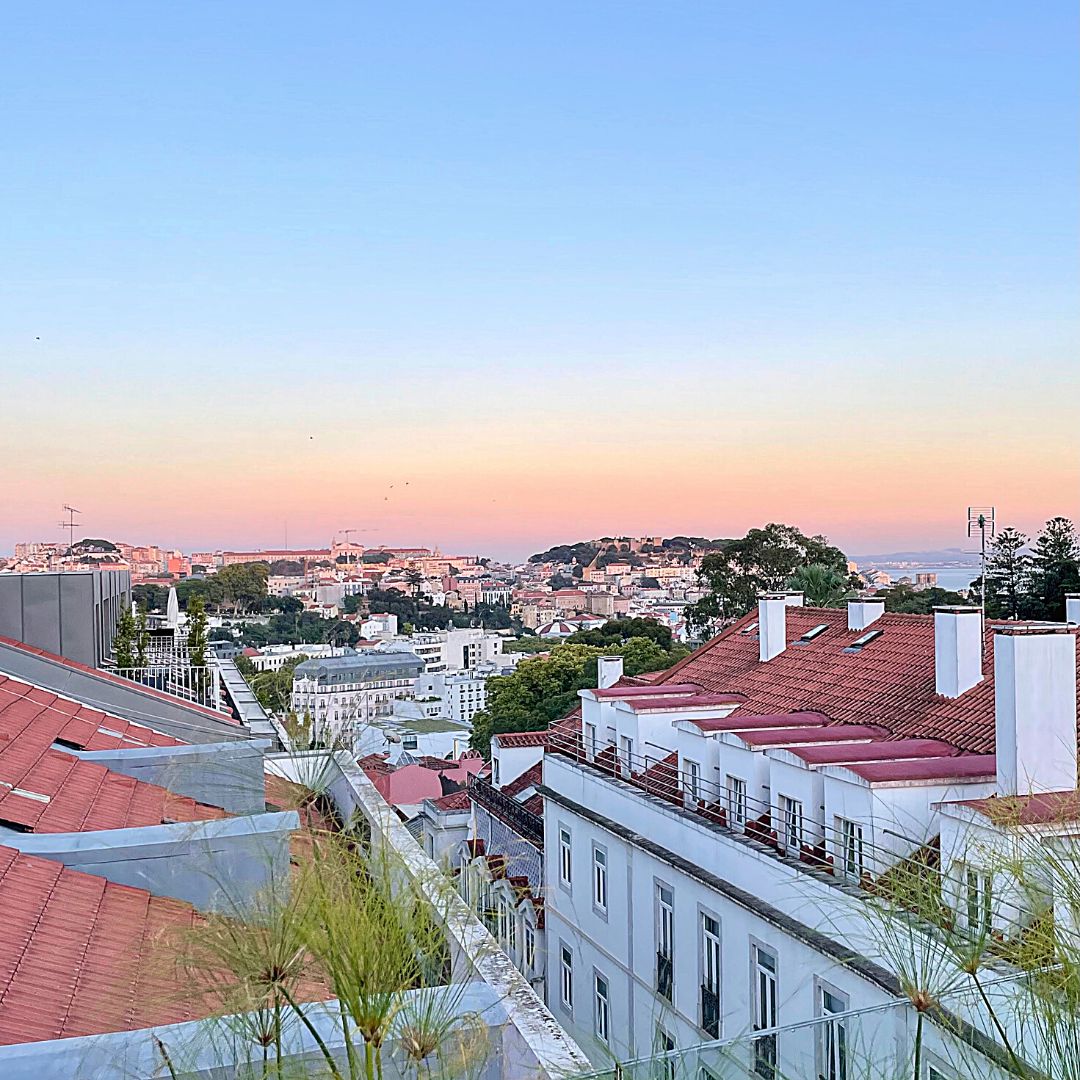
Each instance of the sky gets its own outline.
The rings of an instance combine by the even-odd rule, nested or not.
[[[909,2],[510,2],[129,3],[56,1],[7,7],[0,60],[0,553],[22,539],[55,539],[64,502],[82,509],[86,534],[193,549],[325,545],[336,530],[354,528],[353,540],[522,557],[552,544],[612,533],[734,535],[771,520],[826,534],[850,552],[962,545],[968,504],[996,504],[999,520],[1031,531],[1055,513],[1080,517],[1077,10],[1073,0]]]

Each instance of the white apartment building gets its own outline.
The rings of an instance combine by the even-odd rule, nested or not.
[[[325,644],[307,644],[303,645],[266,645],[255,654],[247,657],[257,672],[280,670],[289,660],[301,655],[311,658],[327,657],[342,652],[342,647]]]
[[[726,1053],[694,1057],[708,1077],[819,1078],[901,1075],[892,1068],[909,1060],[919,1026],[922,1080],[1004,1076],[1007,1061],[998,1029],[981,1007],[970,975],[958,971],[924,1029],[902,991],[897,955],[885,937],[894,925],[914,957],[935,954],[936,931],[873,903],[892,882],[915,879],[939,899],[951,932],[988,943],[1013,941],[1047,916],[1064,932],[1077,925],[1076,883],[1047,879],[1038,893],[1020,887],[1013,868],[1020,841],[1074,845],[1078,828],[1076,660],[1080,597],[1070,600],[1070,626],[982,625],[978,609],[940,609],[932,616],[884,614],[882,601],[853,601],[846,611],[802,608],[799,596],[779,594],[652,683],[635,680],[581,692],[581,714],[553,726],[543,757],[543,885],[548,1005],[598,1064],[733,1039]],[[1040,1073],[1053,1076],[1053,1048],[1038,1044],[1025,1022],[1016,971],[998,956],[991,970],[998,1020]]]
[[[426,674],[471,669],[483,664],[496,662],[496,658],[501,656],[503,639],[500,635],[486,631],[481,628],[459,628],[446,630],[416,633],[386,641],[381,648],[387,651],[408,651],[423,659]]]
[[[487,698],[486,687],[487,678],[499,672],[492,664],[478,670],[446,671],[423,675],[415,681],[414,694],[418,702],[428,702],[428,707],[437,709],[439,714],[457,723],[469,724],[476,712],[485,708]]]
[[[299,716],[311,716],[315,735],[324,742],[341,739],[352,745],[364,726],[377,718],[390,716],[395,699],[412,698],[414,682],[423,671],[423,661],[407,651],[387,653],[371,650],[357,653],[350,650],[344,655],[309,660],[298,665],[294,671],[292,709]]]

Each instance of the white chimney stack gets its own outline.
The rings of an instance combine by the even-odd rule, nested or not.
[[[598,660],[598,678],[597,689],[604,689],[615,685],[623,675],[623,656],[600,656]]]
[[[1065,597],[1066,607],[1066,620],[1069,625],[1080,625],[1080,593],[1067,593]]]
[[[786,591],[784,594],[786,606],[804,607],[804,593],[801,591]]]
[[[786,649],[786,617],[787,597],[784,593],[760,595],[758,600],[759,644],[759,658],[761,662],[768,662]]]
[[[935,607],[934,612],[934,634],[936,693],[949,698],[957,698],[983,680],[983,637],[981,612],[978,607]]]
[[[997,626],[994,638],[996,761],[999,792],[1004,796],[1077,789],[1076,638],[1065,626],[1051,624],[1038,626]]]
[[[861,598],[849,601],[847,606],[848,616],[848,630],[857,631],[865,630],[883,614],[885,609],[885,600],[875,598]]]

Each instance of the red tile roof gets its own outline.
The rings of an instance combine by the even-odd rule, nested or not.
[[[884,728],[873,725],[836,725],[828,727],[819,727],[809,726],[746,731],[732,733],[748,745],[760,748],[765,747],[785,748],[802,744],[842,742],[857,740],[883,740],[888,733]]]
[[[454,811],[469,810],[472,804],[467,791],[463,789],[440,797],[429,800],[436,808],[445,811]]]
[[[992,796],[984,799],[945,803],[944,806],[964,806],[988,818],[996,824],[1006,826],[1052,824],[1074,822],[1080,819],[1080,790],[1067,790],[1018,796]]]
[[[746,694],[742,711],[766,714],[812,708],[838,722],[881,724],[895,737],[924,737],[941,739],[969,752],[986,753],[994,749],[993,627],[987,626],[982,682],[954,700],[936,694],[933,616],[885,613],[869,627],[884,632],[858,652],[843,651],[867,631],[848,631],[846,610],[786,607],[788,648],[770,661],[761,663],[756,635],[740,632],[758,619],[755,610],[665,673],[659,685],[697,683],[710,692]],[[828,629],[805,644],[791,645],[809,629],[824,623]]]
[[[3,913],[4,933],[0,935],[0,1045],[141,1028],[193,1019],[191,1003],[181,993],[183,978],[175,967],[153,972],[153,959],[166,933],[191,929],[199,918],[190,905],[70,869],[59,863],[0,846],[0,909]]]
[[[497,733],[491,737],[497,742],[500,748],[544,747],[548,741],[549,731],[530,731],[503,733]]]
[[[238,725],[239,721],[229,713],[221,712],[165,692],[72,660],[0,634],[0,645],[8,646],[49,660],[62,665],[122,686],[127,690],[155,697],[189,709],[222,722]]]
[[[542,781],[542,762],[537,762],[512,781],[501,788],[502,793],[512,798],[517,796],[528,788],[538,786]]]
[[[86,831],[160,824],[166,821],[192,821],[226,816],[224,811],[175,794],[162,787],[133,779],[54,747],[59,742],[75,748],[92,750],[131,747],[182,745],[179,741],[86,707],[46,690],[0,675],[0,823],[35,833]]]
[[[846,764],[842,766],[870,783],[900,782],[922,780],[972,780],[979,778],[996,779],[996,755],[963,754],[958,756],[881,761]]]
[[[695,719],[688,718],[697,728],[704,732],[723,731],[735,731],[802,726],[823,726],[829,724],[831,720],[822,713],[809,711],[767,715],[744,715],[741,709],[726,717],[717,718]]]
[[[719,693],[700,693],[684,696],[656,695],[646,690],[647,696],[636,696],[623,699],[628,707],[635,712],[648,711],[670,711],[688,709],[706,709],[739,704],[745,700],[741,694]]]
[[[702,687],[695,683],[680,682],[670,682],[662,687],[633,685],[617,685],[602,689],[596,689],[591,692],[601,700],[611,698],[625,698],[667,695],[693,695],[701,692]],[[659,673],[666,676],[670,674],[676,669],[672,668],[666,673]]]
[[[940,740],[924,739],[877,740],[869,743],[854,743],[847,745],[805,746],[791,747],[788,751],[812,766],[818,765],[887,760],[892,761],[914,758],[926,758],[945,757],[957,754],[956,748]]]

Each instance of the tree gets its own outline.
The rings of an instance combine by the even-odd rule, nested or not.
[[[150,638],[148,624],[148,616],[145,609],[140,609],[136,620],[135,639],[135,653],[136,667],[142,668],[147,666],[147,656]]]
[[[597,657],[614,654],[624,656],[624,673],[630,676],[668,668],[688,653],[682,645],[667,651],[654,638],[632,637],[616,645],[593,646],[571,641],[552,646],[549,654],[521,661],[511,675],[493,677],[487,681],[487,708],[473,716],[472,746],[485,754],[489,752],[491,735],[505,732],[541,730],[569,713],[576,703],[578,690],[597,685]]]
[[[771,523],[762,528],[750,530],[742,539],[722,542],[720,549],[705,556],[697,572],[699,584],[707,591],[700,601],[686,609],[687,621],[699,631],[710,631],[715,625],[728,622],[750,611],[760,593],[781,590],[800,568],[816,564],[845,573],[847,561],[843,552],[828,543],[823,535],[808,537],[794,526]]]
[[[1059,621],[1065,617],[1065,594],[1080,589],[1080,544],[1074,524],[1069,519],[1059,516],[1047,521],[1034,545],[1030,569],[1030,602],[1027,614],[1040,618]]]
[[[836,607],[849,595],[850,590],[847,576],[832,566],[816,563],[799,567],[786,583],[786,589],[803,592],[805,606],[814,607]]]
[[[132,592],[133,601],[143,610],[158,612],[164,611],[167,603],[168,590],[161,586],[148,584],[133,585]]]
[[[574,588],[575,584],[574,578],[560,573],[557,573],[548,579],[547,583],[552,590],[558,590]]]
[[[899,584],[887,590],[878,591],[877,598],[885,600],[885,611],[892,612],[923,614],[931,614],[936,606],[962,606],[969,602],[961,594],[936,587],[918,590],[907,584]]]
[[[653,641],[664,651],[671,649],[672,633],[669,627],[653,619],[634,617],[608,620],[604,625],[598,628],[576,632],[566,640],[570,643],[584,644],[601,648],[619,647],[633,638],[645,638]]]
[[[187,630],[187,641],[189,652],[190,663],[192,667],[205,667],[207,659],[206,655],[207,645],[207,619],[204,600],[197,596],[189,600]]]
[[[212,580],[220,587],[222,602],[232,605],[235,614],[239,614],[250,610],[267,595],[267,579],[269,568],[267,564],[257,562],[231,565],[221,568]]]
[[[112,648],[116,666],[122,669],[136,667],[135,658],[135,647],[137,630],[135,619],[130,607],[125,604],[122,609],[118,618]]]
[[[423,574],[417,570],[408,570],[404,573],[407,584],[411,587],[414,597],[419,597],[420,593],[420,588],[424,580]]]
[[[1029,537],[1010,526],[1000,531],[991,543],[986,563],[985,610],[990,617],[1015,619],[1019,617],[1021,606],[1027,591],[1032,560],[1023,551]]]
[[[354,645],[358,642],[360,635],[356,625],[343,619],[332,622],[326,631],[326,642],[335,646],[349,646]]]

